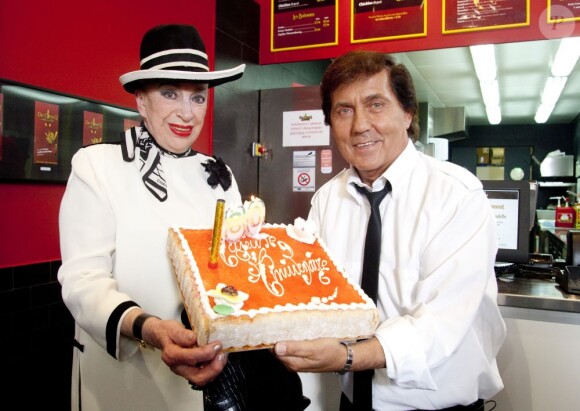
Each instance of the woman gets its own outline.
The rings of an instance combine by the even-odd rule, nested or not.
[[[235,398],[215,398],[226,393],[216,384],[233,383],[225,377],[235,373],[238,360],[227,366],[228,372],[220,374],[229,361],[218,340],[199,347],[194,333],[181,323],[183,306],[166,251],[167,230],[172,225],[206,227],[213,226],[216,199],[224,198],[227,206],[241,205],[241,195],[229,169],[222,161],[190,150],[202,128],[207,108],[208,88],[240,78],[244,70],[244,65],[228,70],[210,72],[204,45],[195,27],[183,25],[166,25],[153,28],[144,35],[141,45],[141,69],[121,76],[120,81],[127,92],[134,93],[142,125],[125,131],[120,144],[101,144],[82,148],[73,156],[72,169],[60,210],[60,226],[62,265],[58,274],[64,301],[75,319],[75,347],[73,357],[72,410],[202,410],[201,388],[206,386],[207,410],[220,402],[235,410],[253,409],[237,403]],[[244,384],[233,385],[233,393],[247,402]],[[229,355],[234,360],[242,355]],[[290,374],[295,382],[298,375]]]

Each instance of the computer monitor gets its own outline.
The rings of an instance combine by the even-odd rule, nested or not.
[[[531,205],[530,196],[530,181],[492,180],[482,180],[482,183],[495,215],[498,235],[498,251],[496,257],[496,263],[510,263],[515,264],[528,262],[529,256],[529,245]]]

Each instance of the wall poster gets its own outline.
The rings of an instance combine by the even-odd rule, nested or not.
[[[84,111],[83,132],[83,146],[94,144],[101,143],[103,138],[103,114],[89,111]]]
[[[443,0],[443,33],[453,33],[485,30],[507,28],[525,26],[529,26],[530,16],[529,0]]]
[[[356,43],[418,37],[424,37],[427,33],[426,21],[427,11],[427,0],[371,0],[367,1],[351,0],[351,43]]]
[[[270,47],[272,52],[334,45],[338,45],[338,8],[336,0],[272,0],[271,6]]]
[[[0,93],[0,162],[3,160],[2,156],[3,152],[3,95],[4,94]]]
[[[580,0],[548,0],[548,8],[547,19],[548,23],[554,23],[554,24],[566,22],[576,21],[580,21]]]
[[[123,108],[58,93],[0,79],[0,181],[15,182],[25,181],[44,182],[67,182],[71,169],[71,159],[75,152],[83,146],[104,142],[118,142],[124,129],[125,121],[140,122],[140,115],[136,110]]]
[[[34,106],[34,139],[33,164],[45,164],[58,165],[58,145],[59,123],[59,105],[39,101],[35,101]]]
[[[124,119],[124,124],[123,128],[124,130],[128,129],[132,127],[136,127],[140,126],[141,122],[140,120],[136,120],[127,118]]]

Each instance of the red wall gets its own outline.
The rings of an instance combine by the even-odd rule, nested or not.
[[[213,65],[213,51],[215,47],[216,0],[172,0],[168,2],[156,0],[123,1],[113,0],[85,3],[74,0],[62,0],[51,2],[36,0],[0,1],[0,78],[107,103],[134,108],[134,98],[123,90],[118,79],[120,75],[139,68],[139,45],[143,33],[154,25],[169,23],[186,23],[195,25],[203,37]],[[60,259],[58,232],[58,210],[64,190],[64,184],[0,183],[0,268]],[[211,131],[214,113],[210,109],[203,132],[195,146],[200,151],[211,153]]]

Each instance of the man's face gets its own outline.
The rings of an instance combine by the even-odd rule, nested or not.
[[[197,139],[202,129],[207,108],[207,84],[185,83],[178,84],[150,84],[143,90],[136,93],[137,106],[147,128],[160,146],[173,153],[182,153],[188,150]]]
[[[338,88],[332,95],[332,103],[330,116],[333,135],[340,152],[346,161],[357,169],[362,181],[370,185],[375,180],[388,168],[406,147],[408,139],[407,131],[413,117],[408,113],[404,112],[389,84],[389,74],[386,70],[372,76]]]

